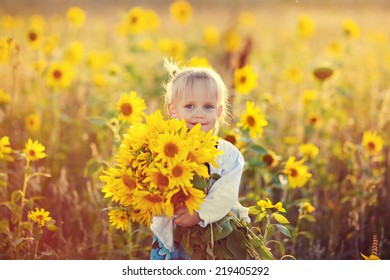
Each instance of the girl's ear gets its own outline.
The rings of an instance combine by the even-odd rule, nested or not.
[[[220,105],[217,110],[217,117],[219,118],[221,116],[222,112],[222,105]]]
[[[169,115],[173,118],[177,118],[177,113],[175,107],[172,103],[169,103],[168,105],[168,109]]]

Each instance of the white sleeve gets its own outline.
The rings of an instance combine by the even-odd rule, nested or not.
[[[244,165],[245,162],[243,157],[239,150],[230,143],[224,140],[220,140],[218,148],[222,150],[223,152],[218,161],[219,167],[216,169],[210,166],[210,173],[216,173],[221,176],[211,187],[208,193],[200,207],[199,215],[202,220],[199,224],[200,226],[204,227],[208,224],[219,220],[225,216],[233,207],[237,202],[241,178]]]

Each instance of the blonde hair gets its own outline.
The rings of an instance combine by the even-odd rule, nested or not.
[[[214,130],[216,134],[219,129],[225,122],[228,117],[228,91],[226,86],[219,74],[211,68],[201,67],[180,67],[175,63],[166,59],[165,58],[164,65],[170,74],[169,81],[165,84],[163,84],[165,91],[164,99],[166,104],[172,103],[178,96],[187,95],[193,93],[193,86],[196,81],[203,81],[208,89],[210,96],[216,96],[219,104],[222,108],[220,117],[218,119]]]

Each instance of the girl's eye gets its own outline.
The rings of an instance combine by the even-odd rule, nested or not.
[[[184,108],[189,109],[193,109],[194,106],[190,104],[184,106],[186,107]]]
[[[206,104],[205,109],[210,110],[214,108],[215,107],[211,105],[207,105]]]

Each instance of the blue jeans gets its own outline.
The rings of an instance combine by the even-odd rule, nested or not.
[[[186,257],[185,251],[183,245],[178,243],[179,242],[174,242],[174,250],[171,252],[162,244],[158,238],[154,235],[153,237],[152,246],[150,257],[151,260],[188,260],[189,258],[190,257]]]

